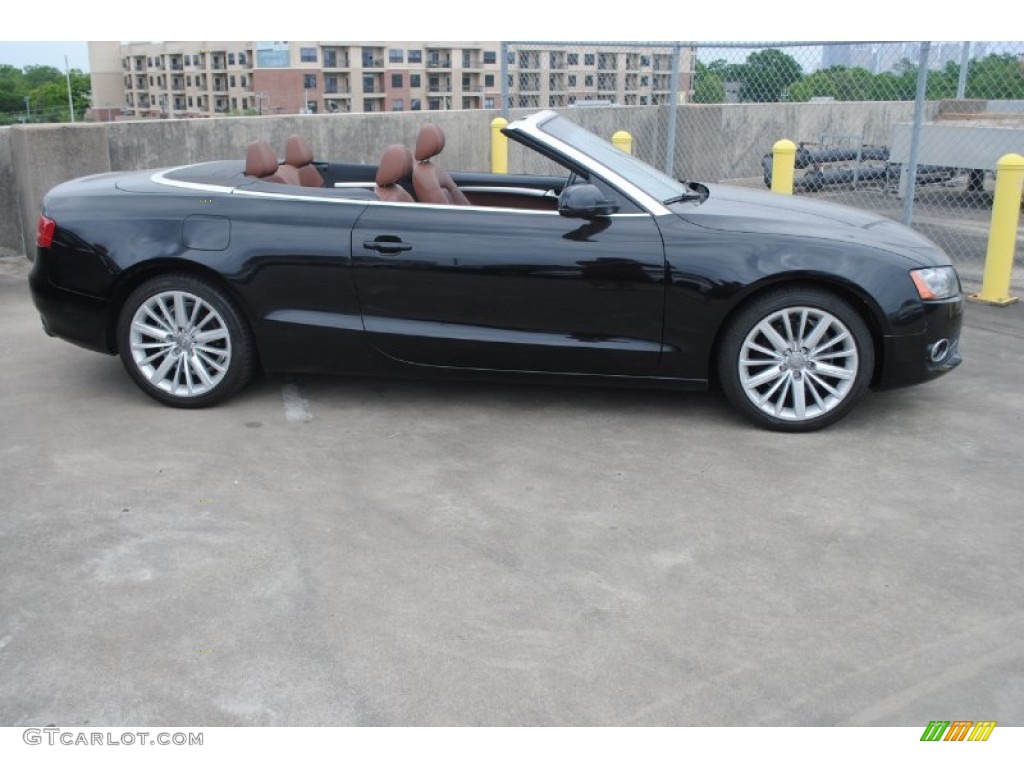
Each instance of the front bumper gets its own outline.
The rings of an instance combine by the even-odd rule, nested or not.
[[[891,389],[916,384],[942,376],[961,364],[960,341],[964,305],[963,296],[945,301],[923,303],[925,330],[919,334],[882,337],[881,368],[873,385],[875,389]]]

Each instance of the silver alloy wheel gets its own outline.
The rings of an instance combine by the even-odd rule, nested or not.
[[[763,412],[778,419],[799,422],[817,418],[841,404],[849,393],[857,377],[859,357],[855,340],[849,328],[833,314],[817,308],[805,306],[792,306],[773,312],[756,324],[743,340],[738,361],[740,385],[751,402]]]
[[[132,357],[138,370],[151,385],[173,396],[187,398],[208,393],[221,382],[229,370],[232,351],[230,334],[224,319],[211,304],[194,294],[183,291],[164,291],[151,296],[141,303],[132,317],[129,336]]]

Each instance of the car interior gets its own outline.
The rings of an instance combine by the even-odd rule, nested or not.
[[[287,137],[283,163],[268,141],[254,141],[247,148],[244,175],[252,181],[246,188],[257,191],[263,183],[302,188],[302,194],[319,197],[325,196],[381,200],[385,202],[461,206],[480,206],[553,211],[558,208],[558,195],[566,184],[566,178],[554,176],[472,173],[450,173],[437,162],[446,144],[445,134],[439,126],[429,123],[420,128],[414,151],[402,144],[394,144],[384,149],[377,166],[316,161],[313,145],[306,137],[296,134]],[[280,192],[280,187],[266,190]]]

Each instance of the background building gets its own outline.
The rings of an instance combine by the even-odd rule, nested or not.
[[[401,42],[205,41],[201,42],[90,42],[89,47],[94,119],[197,117],[237,114],[339,113],[463,109],[495,109],[501,107],[501,42]],[[536,108],[568,106],[580,101],[635,105],[668,103],[670,92],[672,49],[608,45],[580,47],[541,45],[508,46],[508,90],[512,107]],[[680,56],[680,92],[689,92],[693,62],[692,50]]]

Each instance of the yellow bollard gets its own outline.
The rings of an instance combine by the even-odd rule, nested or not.
[[[771,192],[788,195],[793,195],[795,166],[796,144],[788,139],[783,139],[776,142],[773,146],[773,156]]]
[[[491,121],[491,172],[497,174],[508,174],[508,138],[502,133],[502,129],[508,125],[508,121],[499,116]]]
[[[990,231],[981,293],[969,295],[972,300],[998,306],[1006,306],[1020,300],[1009,295],[1024,179],[1024,156],[1012,153],[1001,157],[997,163],[997,172]]]
[[[627,154],[632,154],[632,148],[633,138],[631,134],[625,130],[621,130],[612,135],[612,144]]]

